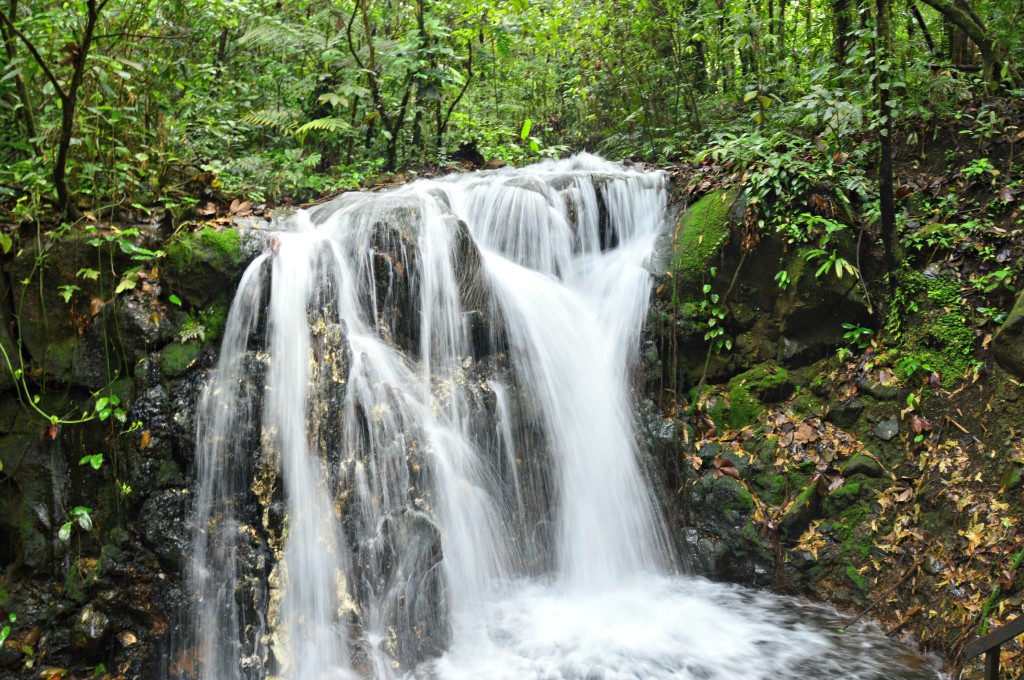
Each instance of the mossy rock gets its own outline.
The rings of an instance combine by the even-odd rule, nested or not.
[[[168,245],[166,251],[166,265],[164,276],[168,284],[168,292],[176,294],[193,306],[202,307],[224,293],[233,289],[243,270],[247,259],[243,250],[239,230],[234,228],[218,229],[206,227],[194,233],[186,234]]]
[[[843,474],[847,477],[854,475],[860,474],[870,478],[878,478],[883,477],[885,473],[881,464],[871,456],[862,452],[858,452],[849,458],[843,468]]]
[[[803,490],[784,515],[779,524],[779,533],[792,540],[796,540],[805,531],[819,511],[820,505],[820,499],[817,489],[817,481],[811,481]]]
[[[994,337],[992,343],[993,356],[1002,367],[1019,378],[1024,378],[1024,294],[1017,298],[1014,306],[1001,327]]]
[[[701,504],[702,514],[722,520],[733,526],[740,526],[754,511],[757,505],[750,493],[741,482],[731,477],[723,475],[717,478],[710,474],[706,474],[697,481],[693,490],[694,498]]]
[[[890,327],[897,327],[902,334],[900,346],[901,358],[912,358],[920,361],[920,367],[939,373],[944,387],[949,388],[967,373],[972,364],[976,342],[976,338],[971,321],[971,311],[965,304],[960,291],[960,285],[954,280],[944,276],[928,279],[916,272],[904,273],[900,286],[903,294],[913,300],[919,310],[911,315],[890,320]],[[903,314],[902,309],[894,309],[893,314]]]
[[[674,278],[683,291],[696,292],[708,277],[709,268],[727,240],[730,230],[732,209],[739,194],[738,188],[710,192],[701,198],[682,214],[676,228],[671,269]]]
[[[161,352],[161,372],[167,377],[177,377],[183,374],[190,368],[197,363],[201,350],[201,346],[193,343],[180,344],[172,343],[163,348]]]
[[[792,385],[786,370],[771,363],[765,363],[757,366],[732,378],[725,387],[729,398],[716,399],[708,411],[712,418],[721,429],[740,429],[755,422],[765,409],[764,402],[785,399],[792,391]]]

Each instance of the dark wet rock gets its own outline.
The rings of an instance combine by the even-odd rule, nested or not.
[[[899,420],[894,416],[887,419],[880,421],[873,430],[873,435],[884,441],[890,441],[898,435],[899,431]]]
[[[706,465],[710,465],[713,461],[723,450],[723,445],[717,442],[710,442],[705,444],[699,449],[697,454]]]
[[[779,532],[791,540],[796,540],[807,528],[818,512],[820,507],[820,497],[817,491],[817,482],[809,483],[794,501],[779,523]]]
[[[880,463],[874,458],[863,453],[855,453],[847,462],[843,469],[844,476],[849,477],[859,474],[872,478],[880,478],[884,476],[884,471]]]
[[[846,429],[852,428],[857,422],[864,409],[864,404],[862,400],[858,398],[854,398],[833,404],[829,409],[827,416],[828,420],[840,427]]]
[[[1024,295],[1019,295],[1014,306],[992,341],[992,354],[1002,368],[1019,378],[1024,378]]]
[[[72,646],[76,649],[83,652],[95,652],[102,646],[110,632],[110,617],[104,612],[95,606],[91,604],[84,607],[76,618],[76,622],[71,632]]]
[[[880,401],[889,401],[895,399],[899,392],[898,388],[894,385],[883,384],[869,379],[865,379],[858,382],[858,389],[863,392],[872,396]]]
[[[143,529],[143,539],[145,544],[164,564],[173,569],[179,569],[183,566],[191,537],[186,523],[181,520],[188,515],[189,498],[187,489],[167,489],[153,494],[142,506],[142,513],[147,519]]]

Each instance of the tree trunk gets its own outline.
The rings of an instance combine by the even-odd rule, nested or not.
[[[881,67],[891,65],[892,38],[891,33],[891,0],[876,0],[877,21],[879,40],[876,50],[876,55],[880,126],[879,131],[880,152],[879,175],[879,194],[881,221],[881,234],[885,252],[886,265],[890,275],[890,286],[894,284],[893,276],[898,268],[895,240],[895,213],[893,179],[892,109],[890,103],[895,94],[892,90],[890,69]]]
[[[992,40],[981,21],[973,11],[949,0],[922,0],[940,13],[948,22],[968,36],[978,47],[983,59],[983,75],[986,82],[998,86],[1005,81],[1015,88],[1024,87],[1024,80],[1016,69],[1004,55],[1005,51]]]
[[[67,89],[60,98],[62,103],[62,122],[53,177],[58,200],[58,208],[68,217],[75,218],[79,217],[79,211],[72,201],[67,183],[67,164],[74,125],[78,93],[85,76],[87,56],[91,47],[96,26],[99,16],[107,2],[97,3],[97,0],[88,0],[86,25],[74,60],[72,77]]]
[[[845,64],[847,53],[847,42],[851,27],[849,0],[834,0],[833,7],[833,56],[836,66],[842,68]]]
[[[38,136],[31,99],[24,79],[20,71],[15,75],[15,83],[22,109],[18,112],[25,126],[28,139],[37,156],[41,155],[41,150],[38,145]],[[0,32],[9,62],[13,62],[17,56],[15,38],[9,32],[5,24],[0,24]],[[10,22],[14,22],[17,17],[18,0],[11,0],[8,15]]]
[[[930,53],[934,55],[936,52],[936,47],[927,25],[916,3],[917,2],[910,2],[910,8],[911,14],[918,24],[922,32]]]

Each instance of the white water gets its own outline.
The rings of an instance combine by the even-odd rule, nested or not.
[[[245,275],[233,306],[216,378],[207,390],[200,422],[195,554],[189,580],[197,595],[193,645],[203,680],[387,678],[624,678],[935,677],[892,662],[899,649],[867,633],[831,634],[837,623],[824,612],[744,590],[676,576],[664,528],[641,467],[628,383],[650,292],[650,259],[664,219],[666,179],[585,156],[524,169],[421,182],[380,194],[349,194],[310,213],[299,213]],[[288,515],[282,528],[271,519],[274,513]]]

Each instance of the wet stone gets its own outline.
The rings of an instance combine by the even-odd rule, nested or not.
[[[896,417],[891,417],[878,423],[873,432],[875,436],[885,441],[890,441],[898,435],[899,431],[899,424]]]
[[[110,618],[102,611],[90,604],[83,608],[77,619],[72,631],[72,644],[74,648],[84,651],[91,651],[99,648],[109,632],[110,624]]]
[[[858,453],[851,457],[843,469],[844,476],[849,477],[858,474],[862,474],[868,477],[879,478],[883,476],[884,472],[881,465],[878,461],[871,457],[862,453]]]

